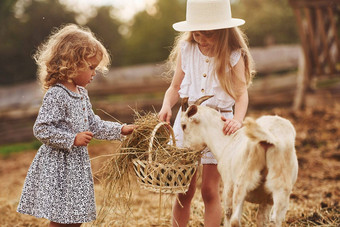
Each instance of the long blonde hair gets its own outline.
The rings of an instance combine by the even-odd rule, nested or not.
[[[254,63],[247,44],[247,39],[245,35],[238,27],[224,29],[214,30],[217,34],[215,35],[216,39],[216,45],[214,45],[213,54],[214,52],[215,61],[214,70],[216,74],[221,86],[232,98],[236,99],[239,94],[238,90],[233,84],[239,79],[235,74],[234,69],[231,65],[230,60],[231,53],[236,50],[240,50],[244,61],[245,71],[245,82],[247,87],[250,85],[255,74]],[[175,40],[174,46],[171,52],[167,61],[170,67],[169,73],[174,71],[176,67],[177,59],[180,53],[180,47],[182,41],[187,41],[193,43],[195,43],[192,32],[185,32],[178,35]]]
[[[89,29],[72,24],[68,24],[55,29],[44,43],[39,46],[36,52],[33,56],[38,67],[38,73],[37,71],[38,78],[45,90],[46,90],[53,85],[60,82],[70,81],[77,76],[78,70],[89,68],[88,58],[96,57],[101,60],[96,69],[104,73],[108,72],[108,67],[110,63],[110,57],[107,51],[100,41],[98,41],[93,33]]]

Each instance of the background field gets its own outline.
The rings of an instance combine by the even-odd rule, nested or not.
[[[340,222],[340,172],[340,140],[340,118],[338,114],[340,110],[340,104],[333,107],[321,108],[309,108],[298,113],[294,113],[284,108],[277,108],[267,111],[252,111],[249,115],[255,117],[265,114],[278,114],[291,120],[297,129],[297,139],[296,146],[299,163],[299,172],[298,179],[291,196],[289,209],[284,226],[338,226]],[[27,170],[37,150],[29,150],[24,152],[0,157],[0,164],[0,214],[0,226],[41,226],[48,221],[24,215],[15,212]],[[115,214],[107,216],[104,226],[170,226],[171,204],[175,197],[163,195],[162,199],[164,203],[161,209],[161,220],[158,219],[159,209],[158,204],[160,195],[140,189],[137,184],[133,189],[133,203],[130,212],[122,216]],[[108,158],[106,155],[116,153],[119,142],[97,142],[89,146],[89,152],[92,159],[92,164],[94,175]],[[199,189],[195,196],[192,206],[192,213],[189,226],[203,226],[203,205]],[[246,203],[242,220],[246,227],[254,225],[256,206]],[[97,208],[101,208],[103,192],[100,183],[97,179],[94,184],[97,201]],[[90,223],[84,226],[91,226]]]
[[[339,90],[339,81],[332,81],[326,86],[319,88],[317,92],[307,99],[306,108],[300,111],[292,112],[291,107],[294,96],[296,85],[298,46],[276,46],[269,48],[263,48],[252,50],[260,71],[249,90],[250,102],[248,116],[256,117],[267,114],[276,114],[290,119],[296,128],[297,134],[296,148],[299,161],[299,176],[291,197],[289,210],[286,217],[285,226],[336,226],[340,224],[340,155],[340,105],[336,100]],[[0,226],[40,226],[49,222],[15,212],[28,168],[40,143],[33,139],[32,128],[41,100],[42,94],[37,83],[33,82],[29,84],[13,86],[0,90],[4,101],[0,105],[1,112],[0,137],[0,183]],[[133,111],[147,111],[156,112],[160,110],[164,93],[170,82],[161,75],[164,70],[163,65],[159,63],[112,69],[106,77],[98,76],[88,88],[94,111],[104,119],[109,120],[119,120],[123,122],[133,122]],[[116,212],[107,216],[104,226],[170,226],[171,206],[175,196],[162,195],[163,206],[159,207],[159,195],[139,189],[138,185],[133,185],[133,203],[129,214],[120,214]],[[120,142],[111,142],[93,141],[89,147],[94,175],[108,158],[108,156],[116,153]],[[198,190],[192,204],[192,213],[189,226],[203,226],[203,218],[204,208],[198,185]],[[247,203],[244,210],[243,222],[247,227],[255,224],[256,206]],[[103,190],[99,181],[95,178],[95,189],[98,211],[103,201]],[[178,105],[173,110],[177,111]]]
[[[32,56],[38,46],[54,28],[67,23],[76,23],[90,28],[104,44],[112,56],[112,67],[107,77],[97,76],[88,88],[94,111],[104,119],[132,123],[134,111],[159,111],[161,106],[164,93],[170,82],[163,77],[164,65],[176,35],[171,24],[185,19],[186,0],[126,0],[122,1],[90,0],[0,0],[0,183],[0,226],[46,226],[48,221],[16,213],[16,208],[28,168],[41,143],[33,138],[32,129],[43,95],[39,85],[35,81],[37,69]],[[303,109],[294,113],[291,109],[297,86],[297,75],[301,72],[301,53],[300,49],[298,24],[288,0],[232,0],[233,17],[246,19],[246,23],[241,29],[247,34],[251,53],[255,61],[257,74],[253,84],[249,89],[250,103],[247,115],[257,117],[266,114],[277,114],[287,118],[295,125],[297,133],[296,145],[299,162],[299,175],[290,200],[290,206],[284,226],[340,226],[340,139],[340,80],[338,74],[328,80],[318,82],[312,79],[314,90],[308,92]],[[103,226],[170,226],[171,206],[175,196],[162,196],[163,205],[159,207],[159,195],[139,189],[138,185],[133,185],[133,202],[128,213],[115,212],[108,215]],[[120,142],[91,141],[89,148],[95,180],[96,203],[99,210],[102,205],[103,190],[97,177],[97,171],[111,156],[117,153]],[[202,226],[204,209],[198,186],[198,190],[192,204],[192,212],[190,226]],[[256,207],[250,204],[246,204],[242,221],[245,226],[254,226]],[[339,19],[340,6],[336,3],[334,17],[337,27],[329,35],[340,34]],[[328,52],[326,46],[308,45],[320,51],[316,55],[317,59],[327,60],[323,52]],[[320,41],[322,25],[318,22],[314,27],[316,41]],[[330,53],[338,53],[338,45],[326,45],[333,48]],[[338,2],[322,0],[323,4]],[[340,66],[338,59],[335,65],[338,70]],[[329,21],[325,20],[325,28],[329,26]],[[317,15],[311,15],[310,19],[315,19]],[[134,8],[137,2],[140,8]],[[328,37],[334,43],[336,39]],[[92,226],[91,222],[83,226]],[[176,104],[174,112],[179,108]],[[290,2],[303,2],[298,0]]]

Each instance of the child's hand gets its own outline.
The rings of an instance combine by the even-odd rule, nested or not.
[[[235,119],[227,119],[223,116],[221,116],[221,118],[224,122],[225,121],[223,128],[223,131],[225,135],[230,135],[234,133],[239,129],[242,127],[242,123]]]
[[[132,133],[134,129],[138,127],[139,126],[135,125],[129,124],[131,125],[124,125],[121,130],[121,134],[123,135],[127,135]]]
[[[74,141],[74,145],[77,146],[87,146],[90,142],[93,137],[93,133],[89,131],[84,131],[86,132],[81,132],[77,134]]]
[[[161,111],[159,112],[158,117],[161,120],[159,121],[164,121],[168,123],[170,123],[170,121],[172,114],[171,108],[166,108],[162,107]]]

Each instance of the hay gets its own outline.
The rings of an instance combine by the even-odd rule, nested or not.
[[[334,206],[336,207],[331,207],[319,208],[318,210],[311,212],[308,214],[303,214],[301,215],[302,217],[296,220],[289,222],[290,226],[339,226],[340,220],[340,211],[339,206]]]
[[[136,154],[137,155],[134,157],[143,158],[139,155],[143,156],[148,149],[152,131],[156,126],[160,122],[155,113],[147,113],[143,116],[135,111],[135,117],[134,124],[138,126],[130,135],[126,136],[122,143],[122,150],[125,151]],[[154,140],[157,146],[165,146],[169,142],[170,138],[170,131],[165,127],[163,127],[158,130]]]
[[[130,171],[129,158],[129,154],[125,153],[117,153],[110,159],[109,159],[99,171],[98,176],[102,185],[104,194],[103,199],[102,206],[98,214],[97,220],[93,223],[96,225],[102,223],[108,214],[114,212],[115,216],[119,215],[116,210],[122,211],[122,215],[127,215],[131,201],[131,195],[132,191],[130,186],[132,181]]]
[[[130,158],[137,158],[141,160],[146,160],[148,157],[149,145],[151,138],[151,134],[154,129],[160,122],[160,121],[155,113],[147,113],[144,115],[140,115],[139,113],[135,113],[136,115],[134,123],[138,128],[134,130],[132,134],[128,136],[122,141],[121,152],[130,154]],[[157,131],[154,137],[153,141],[152,150],[158,152],[151,152],[152,160],[156,161],[163,164],[190,164],[195,160],[199,160],[200,152],[195,151],[185,148],[179,148],[174,145],[168,144],[170,140],[170,126],[161,126]]]
[[[272,111],[252,112],[253,118],[266,114],[276,114],[286,117],[292,121],[297,130],[297,154],[299,158],[299,176],[290,199],[290,206],[283,227],[307,226],[340,226],[340,208],[339,204],[340,198],[340,190],[339,171],[335,171],[340,168],[339,149],[340,143],[339,139],[340,135],[340,106],[336,107],[325,107],[309,108],[301,112],[293,113],[287,109],[276,109]],[[16,211],[28,167],[36,154],[35,150],[0,156],[0,203],[0,226],[48,226],[48,220],[17,213]],[[102,227],[141,226],[171,226],[171,209],[175,195],[163,195],[162,201],[167,203],[162,208],[162,220],[158,222],[157,212],[159,196],[158,194],[139,189],[134,175],[131,181],[133,191],[131,205],[128,217],[116,212],[108,214],[103,225],[97,225]],[[89,146],[89,151],[91,158],[93,173],[96,178],[99,167],[103,165],[103,160],[111,159],[114,151],[121,142],[101,142]],[[197,178],[197,190],[192,202],[189,226],[193,227],[204,226],[203,216],[204,212],[204,206],[200,192],[201,186],[201,178]],[[256,218],[257,206],[246,202],[242,219],[243,226],[256,226]],[[102,205],[102,199],[104,195],[104,190],[101,184],[95,179],[95,190],[98,215]],[[84,223],[81,227],[90,227],[94,223]]]
[[[122,220],[131,214],[131,200],[132,192],[131,183],[136,180],[136,175],[141,187],[156,192],[161,192],[157,187],[159,186],[165,189],[162,185],[166,185],[166,192],[172,192],[171,182],[178,185],[178,180],[188,181],[190,184],[191,177],[196,169],[197,163],[201,155],[199,151],[193,151],[189,149],[179,148],[175,146],[175,141],[171,127],[160,122],[156,113],[146,113],[142,115],[135,112],[134,124],[138,126],[132,133],[124,138],[119,149],[119,152],[114,154],[105,164],[100,170],[98,174],[103,187],[104,194],[103,199],[103,203],[98,215],[95,225],[103,223],[106,216],[109,214],[123,217]],[[150,160],[154,163],[157,169],[150,169]],[[155,176],[157,183],[150,182],[151,176]],[[177,169],[181,169],[180,177],[175,176]],[[183,192],[185,192],[185,188],[179,184]],[[147,180],[139,178],[144,176],[148,178]],[[174,141],[169,145],[170,138]],[[154,175],[155,170],[160,172]],[[145,166],[140,169],[140,164]],[[186,165],[191,168],[186,170]],[[157,184],[155,187],[151,184]],[[173,169],[172,171],[169,166]]]

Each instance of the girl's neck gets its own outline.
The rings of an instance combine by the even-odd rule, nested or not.
[[[79,94],[79,91],[76,85],[72,80],[72,82],[66,81],[61,83],[63,84],[63,85],[71,91]]]
[[[208,57],[212,57],[214,56],[212,52],[212,48],[208,47],[210,48],[206,48],[202,47],[198,44],[198,47],[200,51],[203,55]]]

